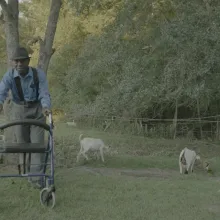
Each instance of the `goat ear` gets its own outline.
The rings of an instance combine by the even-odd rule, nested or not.
[[[199,155],[196,155],[196,159],[199,160],[201,159]]]

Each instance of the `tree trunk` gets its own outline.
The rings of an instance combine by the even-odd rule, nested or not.
[[[0,0],[0,4],[2,8],[3,12],[4,25],[6,41],[7,57],[7,63],[9,68],[11,65],[11,61],[12,55],[15,49],[19,44],[19,36],[18,23],[19,9],[19,5],[18,0],[8,0],[8,5],[5,0]]]
[[[44,40],[41,40],[40,43],[40,47],[38,64],[37,67],[43,69],[46,74],[48,69],[51,57],[55,50],[52,48],[54,40],[57,24],[59,16],[60,9],[62,4],[62,0],[52,0],[51,3],[50,14],[49,16],[45,34]]]
[[[216,128],[216,139],[218,142],[219,138],[219,117],[217,117]]]
[[[173,139],[176,139],[177,125],[178,111],[178,100],[176,97],[175,104],[175,111],[173,121]]]
[[[7,60],[7,64],[9,69],[11,66],[11,59],[14,51],[19,45],[19,32],[18,25],[19,9],[19,5],[18,0],[8,0],[7,4],[5,0],[0,0],[0,4],[2,8],[3,16],[4,27],[6,40]],[[11,118],[11,91],[9,91],[8,97],[7,97],[3,108],[5,117],[8,122]],[[13,128],[14,127],[9,127],[11,128],[6,129],[4,133],[6,141],[14,141]]]

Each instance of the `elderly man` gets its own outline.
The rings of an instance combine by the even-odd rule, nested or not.
[[[13,63],[14,67],[5,73],[0,84],[0,111],[2,111],[4,102],[7,96],[9,90],[11,90],[12,96],[12,120],[35,119],[40,121],[45,122],[46,120],[45,116],[50,113],[51,103],[47,80],[46,75],[42,70],[29,67],[30,58],[28,53],[26,49],[22,47],[18,47],[15,51],[12,58]],[[36,126],[19,125],[14,127],[15,136],[18,143],[40,143],[44,144],[44,129],[40,127]],[[30,173],[37,173],[41,172],[42,168],[43,156],[42,154],[35,153],[31,155],[31,160]],[[40,177],[30,178],[29,180],[35,187],[40,188]],[[19,155],[19,164],[23,164],[23,155]]]

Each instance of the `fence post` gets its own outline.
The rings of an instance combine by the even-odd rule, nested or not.
[[[216,140],[219,140],[219,117],[217,117],[216,128]]]

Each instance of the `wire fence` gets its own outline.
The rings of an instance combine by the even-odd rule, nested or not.
[[[107,132],[128,133],[128,134],[141,135],[149,137],[159,137],[173,139],[181,137],[181,138],[194,139],[203,139],[220,140],[220,115],[203,117],[199,118],[177,119],[162,119],[140,118],[130,118],[115,116],[106,117],[106,116],[89,115],[85,115],[78,117],[72,114],[68,114],[66,118],[70,121],[74,120],[78,127],[79,126],[94,128],[97,128]]]
[[[65,118],[65,121],[70,121],[74,120],[78,127],[96,128],[102,130],[106,132],[114,132],[118,133],[125,134],[139,135],[149,137],[156,137],[173,139],[177,138],[198,139],[220,140],[220,115],[202,117],[200,118],[174,119],[158,119],[133,117],[129,118],[128,117],[112,116],[103,116],[92,114],[67,114],[63,117],[64,113],[59,111],[52,112],[55,119],[61,115],[63,116],[60,118]],[[1,116],[0,119],[2,122],[5,121],[5,117]]]

